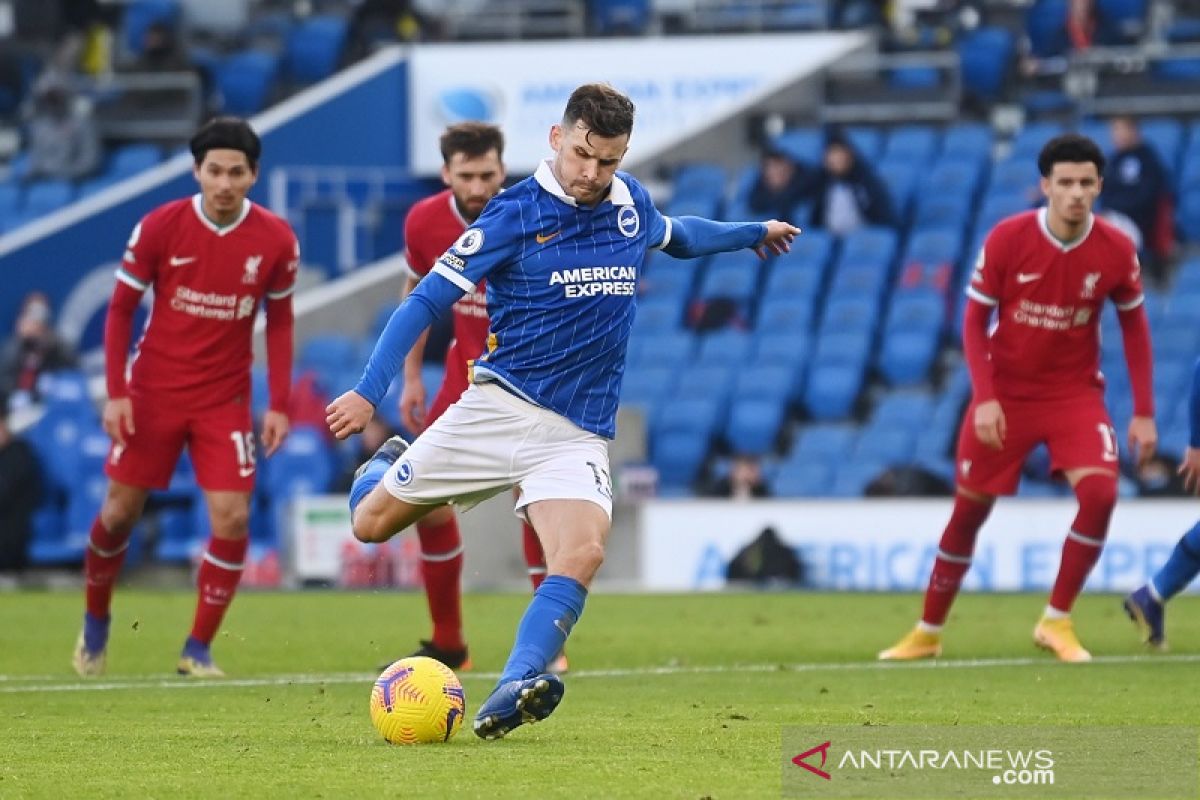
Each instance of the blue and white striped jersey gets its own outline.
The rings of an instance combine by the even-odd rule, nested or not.
[[[481,216],[436,263],[432,271],[467,292],[486,277],[490,330],[488,347],[474,366],[474,382],[497,381],[539,406],[555,411],[582,428],[609,438],[615,436],[615,420],[627,342],[635,313],[638,276],[648,250],[665,246],[670,241],[671,223],[654,206],[646,189],[629,174],[617,172],[607,198],[594,207],[582,206],[563,192],[547,161],[530,177],[492,199]]]

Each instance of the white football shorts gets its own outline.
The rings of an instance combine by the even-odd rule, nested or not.
[[[418,437],[400,459],[389,468],[382,481],[386,490],[399,500],[416,505],[437,505],[452,503],[463,511],[515,485],[519,490],[514,512],[522,518],[529,503],[551,499],[583,499],[600,505],[611,519],[612,491],[606,438],[582,429],[564,417],[529,402],[492,383],[471,384],[459,400]]]

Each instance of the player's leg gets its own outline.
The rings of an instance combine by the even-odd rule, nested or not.
[[[545,671],[548,663],[561,651],[570,632],[582,614],[589,586],[604,557],[604,547],[610,525],[608,511],[591,501],[572,499],[554,499],[535,502],[527,507],[526,513],[540,536],[547,556],[548,574],[535,593],[518,627],[515,643],[496,687],[477,713],[474,723],[475,734],[488,739],[501,737],[519,725],[543,719],[553,711],[561,701],[565,687],[557,676]]]
[[[205,491],[205,501],[208,509],[212,533],[201,559],[197,575],[197,598],[192,627],[181,651],[177,671],[181,674],[197,677],[221,677],[225,675],[214,662],[211,653],[211,645],[237,590],[244,569],[249,540],[250,492]]]
[[[416,522],[438,506],[411,503],[398,497],[383,484],[384,478],[410,447],[400,436],[394,436],[386,441],[367,462],[360,467],[355,476],[349,498],[353,533],[359,541],[370,543],[383,543]],[[403,472],[398,478],[397,485],[406,486],[412,479],[411,472]]]
[[[1165,603],[1182,590],[1200,573],[1200,523],[1196,523],[1177,543],[1168,561],[1147,583],[1125,598],[1124,605],[1126,612],[1142,631],[1148,644],[1156,649],[1165,650],[1167,645],[1165,634]]]
[[[1068,662],[1086,662],[1092,656],[1079,642],[1070,615],[1073,605],[1093,567],[1100,558],[1117,498],[1117,437],[1099,394],[1059,408],[1051,407],[1043,413],[1047,421],[1047,445],[1050,452],[1052,471],[1063,473],[1078,499],[1078,512],[1064,541],[1059,570],[1046,608],[1034,631],[1035,644],[1054,653],[1060,660]]]
[[[85,611],[83,628],[75,647],[73,662],[76,672],[82,676],[102,675],[106,665],[106,650],[111,620],[111,603],[116,580],[124,560],[133,526],[141,517],[149,490],[110,480],[103,505],[91,528],[84,563],[85,593]]]
[[[421,572],[433,628],[431,640],[422,640],[420,649],[412,654],[435,658],[455,670],[471,668],[463,632],[461,592],[461,577],[463,565],[463,545],[456,514],[451,506],[439,506],[415,523],[421,551]]]
[[[133,527],[140,518],[150,489],[166,488],[183,447],[187,431],[187,417],[172,413],[170,405],[135,393],[132,397],[135,432],[126,434],[125,446],[112,445],[104,467],[109,482],[102,508],[90,531],[84,566],[86,605],[83,630],[76,644],[73,661],[77,673],[86,676],[102,674],[105,668],[107,639],[111,618],[110,611],[114,585],[121,568]]]
[[[249,407],[241,403],[229,403],[193,416],[189,421],[189,448],[198,484],[203,490],[211,531],[197,574],[197,598],[191,630],[181,649],[176,671],[196,677],[220,677],[224,673],[213,663],[210,648],[240,582],[249,545],[249,518],[256,468],[256,447]]]
[[[926,589],[922,616],[917,625],[894,645],[878,654],[879,660],[908,660],[939,656],[942,651],[942,628],[971,563],[978,534],[989,515],[996,495],[1013,494],[1019,482],[1020,467],[1031,445],[1028,432],[1022,426],[1019,414],[1006,413],[1008,428],[1005,446],[998,451],[985,446],[974,433],[974,406],[968,408],[961,425],[956,456],[959,477],[951,516],[941,537],[937,554]]]
[[[527,566],[527,572],[532,588],[535,593],[547,575],[547,566],[541,543],[534,528],[526,521],[522,521],[522,543],[524,560]],[[565,651],[560,651],[557,655],[548,665],[549,671],[560,675],[569,672],[569,664]]]

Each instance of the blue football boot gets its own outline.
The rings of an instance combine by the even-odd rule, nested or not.
[[[485,739],[498,739],[522,724],[537,722],[549,716],[561,702],[566,687],[558,676],[550,673],[544,673],[527,679],[510,681],[497,687],[479,709],[474,719],[473,728],[476,735]]]
[[[1144,585],[1125,598],[1123,605],[1126,612],[1144,634],[1146,643],[1152,648],[1162,651],[1167,649],[1165,634],[1165,609],[1163,604],[1159,602],[1151,595],[1148,586]]]

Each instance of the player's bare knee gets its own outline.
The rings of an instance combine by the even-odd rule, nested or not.
[[[385,541],[391,536],[384,529],[381,518],[378,514],[373,514],[360,507],[354,515],[352,522],[352,532],[357,540],[364,543],[380,543]]]
[[[129,530],[139,520],[142,510],[142,504],[131,497],[109,495],[105,500],[100,511],[100,520],[105,529],[111,532],[125,530]]]

